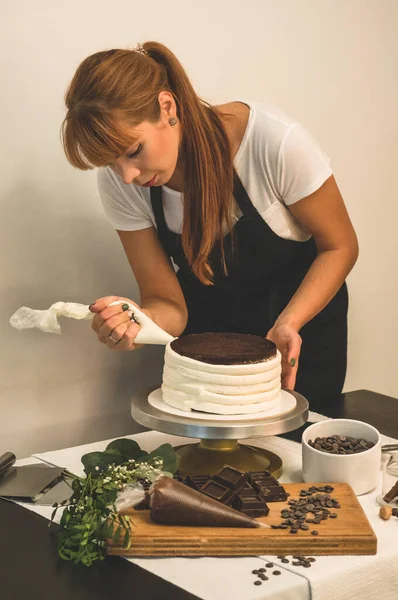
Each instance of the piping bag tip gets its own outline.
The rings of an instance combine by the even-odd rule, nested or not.
[[[270,528],[272,527],[268,524],[258,521],[257,522],[257,527],[262,528]]]

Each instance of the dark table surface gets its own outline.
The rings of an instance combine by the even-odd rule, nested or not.
[[[0,500],[0,600],[108,600],[112,599],[122,600],[136,598],[140,600],[194,600],[196,597],[162,579],[119,557],[109,557],[104,561],[90,568],[71,564],[58,559],[56,544],[56,527],[49,529],[47,520],[36,514],[8,501]],[[374,426],[382,433],[394,438],[398,438],[398,399],[393,398],[366,390],[359,390],[344,394],[326,416],[337,418],[347,418],[365,421]],[[299,441],[304,427],[282,436]]]

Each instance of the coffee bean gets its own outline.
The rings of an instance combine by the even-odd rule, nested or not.
[[[262,567],[262,568],[259,569],[259,573],[265,573],[266,571],[266,569]]]
[[[254,585],[258,585],[256,586],[261,585],[262,585],[262,581],[258,580],[257,579],[254,583]]]
[[[252,574],[258,574],[259,572],[259,570],[254,570],[253,569]]]
[[[335,454],[347,454],[363,452],[373,447],[374,443],[363,439],[359,439],[351,437],[334,435],[335,436],[323,437],[318,437],[313,441],[308,439],[308,444],[312,447],[323,452]],[[321,491],[324,491],[319,487],[317,488]]]
[[[280,571],[276,570],[274,572],[273,570],[273,575],[279,575],[282,573]]]
[[[286,558],[282,558],[281,561],[283,563],[289,563],[289,560]]]
[[[311,530],[311,535],[316,535],[314,536],[318,535],[318,531],[317,530],[313,530],[312,532]]]
[[[267,563],[266,562],[266,566],[267,568],[271,568],[275,565],[271,562]]]

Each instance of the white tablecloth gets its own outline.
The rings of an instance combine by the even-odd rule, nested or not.
[[[317,557],[310,570],[282,563],[274,556],[225,558],[152,558],[126,559],[165,579],[205,600],[223,600],[228,596],[232,598],[279,600],[349,600],[398,600],[398,520],[382,521],[378,516],[377,494],[381,492],[379,488],[358,498],[378,538],[378,553],[374,556],[357,556]],[[276,437],[268,437],[263,439],[250,440],[250,444],[268,448],[281,456],[284,464],[284,472],[280,482],[301,482],[301,444]],[[88,452],[105,449],[111,439],[82,446],[35,455],[36,459],[67,468],[77,474],[83,474],[82,455]],[[176,445],[194,440],[151,431],[126,437],[136,440],[144,450],[149,451],[166,442]],[[250,571],[271,560],[283,574],[271,577],[260,586],[253,586],[255,578]],[[52,511],[51,507],[45,507],[22,504],[49,519]],[[312,413],[309,417],[312,422],[326,417]],[[382,444],[395,441],[383,436]]]

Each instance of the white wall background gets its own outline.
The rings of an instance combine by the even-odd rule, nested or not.
[[[162,350],[150,347],[126,356],[111,352],[98,343],[87,322],[62,321],[64,336],[45,334],[37,330],[16,331],[7,323],[11,314],[22,305],[44,309],[59,300],[90,303],[98,297],[111,294],[137,298],[136,286],[116,235],[104,219],[96,191],[95,173],[75,171],[66,161],[59,140],[59,127],[64,115],[63,94],[80,61],[95,51],[155,39],[168,45],[181,60],[199,94],[213,103],[243,99],[274,102],[301,121],[318,139],[332,159],[335,174],[358,234],[362,252],[348,283],[351,291],[349,367],[345,390],[365,388],[398,397],[397,336],[397,250],[398,213],[397,204],[398,138],[398,0],[221,0],[153,2],[94,0],[17,0],[13,3],[2,0],[0,19],[1,92],[0,97],[1,180],[0,259],[0,453],[11,449],[19,455],[127,434],[140,429],[129,417],[130,400],[136,390],[161,380]]]

